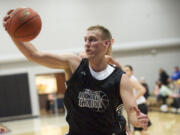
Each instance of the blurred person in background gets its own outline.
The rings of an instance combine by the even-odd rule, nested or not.
[[[180,71],[178,66],[177,66],[175,67],[174,68],[174,72],[173,73],[170,77],[172,81],[178,81],[176,80],[180,79]]]
[[[160,68],[159,71],[159,79],[162,84],[168,86],[170,78],[169,77],[169,76],[164,69]]]
[[[162,100],[162,105],[160,106],[160,110],[163,112],[168,112],[168,109],[167,100],[170,95],[172,95],[172,91],[167,85],[161,84],[159,90],[158,101]]]
[[[171,110],[173,113],[177,113],[180,114],[180,79],[178,79],[175,83],[175,92],[173,96],[173,102],[171,106],[172,106]]]
[[[47,96],[46,107],[46,111],[49,113],[55,113],[55,108],[54,104],[55,100],[55,97],[53,93],[49,93]]]
[[[158,97],[161,85],[160,79],[159,81],[158,79],[155,84],[154,93],[156,97],[157,95],[157,100],[159,100]]]
[[[177,90],[176,88],[175,91],[174,91],[165,85],[163,84],[161,85],[159,91],[159,96],[158,94],[159,99],[162,99],[162,104],[160,108],[161,111],[164,112],[168,112],[168,108],[167,101],[168,98],[172,98],[173,100],[173,102],[171,106],[172,107],[171,110],[172,112],[177,113],[175,112],[180,113],[177,111],[180,111],[179,108],[180,110],[180,103],[179,99],[180,95],[180,90],[179,92],[180,84],[179,86],[180,82],[180,80],[178,84],[178,82],[175,83],[176,85]]]
[[[150,95],[149,92],[149,88],[147,83],[146,82],[144,77],[141,77],[140,80],[141,85],[144,86],[145,90],[146,89],[145,95],[144,93],[144,97],[146,98],[146,101]]]

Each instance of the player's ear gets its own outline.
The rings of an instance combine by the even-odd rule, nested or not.
[[[108,48],[110,46],[110,42],[111,41],[107,40],[106,39],[105,44]]]

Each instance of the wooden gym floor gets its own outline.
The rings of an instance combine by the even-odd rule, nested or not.
[[[68,132],[68,127],[66,122],[64,116],[60,115],[55,115],[57,116],[47,116],[39,118],[22,120],[16,121],[6,122],[1,123],[12,131],[10,131],[10,132],[5,135],[63,135]],[[157,112],[149,112],[149,117],[152,123],[152,125],[148,130],[148,134],[151,135],[179,135],[180,133],[180,114],[165,113]],[[139,135],[138,131],[135,135]]]

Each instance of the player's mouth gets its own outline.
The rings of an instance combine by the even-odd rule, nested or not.
[[[88,55],[92,54],[92,51],[90,49],[86,49],[86,54]]]

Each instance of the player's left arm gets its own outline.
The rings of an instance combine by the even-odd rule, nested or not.
[[[121,79],[120,86],[120,95],[122,99],[124,106],[127,112],[128,116],[129,119],[131,124],[136,127],[141,127],[145,129],[147,128],[148,123],[148,119],[147,115],[144,114],[140,112],[140,111],[137,106],[135,97],[133,93],[133,88],[131,83],[127,75],[125,74],[123,74]]]

